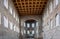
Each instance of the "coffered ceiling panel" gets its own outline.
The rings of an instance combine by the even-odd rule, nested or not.
[[[13,0],[13,2],[17,10],[20,15],[38,15],[42,14],[43,11],[46,5],[48,0]]]

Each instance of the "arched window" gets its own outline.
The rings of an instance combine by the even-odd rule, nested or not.
[[[35,31],[36,26],[38,26],[38,23],[34,20],[27,20],[26,22],[25,20],[24,27],[24,32],[25,36],[29,38],[30,37],[34,37]]]

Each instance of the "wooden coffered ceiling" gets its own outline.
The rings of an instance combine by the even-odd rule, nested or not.
[[[20,15],[41,15],[46,5],[48,0],[13,0],[13,2],[17,10]]]

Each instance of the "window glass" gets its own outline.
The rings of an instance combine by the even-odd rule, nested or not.
[[[1,12],[0,14],[0,25],[1,23]]]
[[[14,31],[16,31],[16,26],[14,24]]]
[[[19,22],[19,17],[18,19],[18,24]]]
[[[58,5],[58,0],[56,0],[56,5]]]
[[[38,22],[36,22],[36,26],[38,26]]]
[[[52,11],[52,2],[50,2],[50,14]]]
[[[38,35],[38,28],[36,32]]]
[[[56,17],[56,26],[59,26],[59,14],[57,14]]]
[[[32,27],[34,28],[34,23],[32,23]]]
[[[53,0],[53,7],[55,8],[56,7],[55,4],[55,0]]]
[[[26,30],[24,30],[24,34],[26,34]]]
[[[14,10],[13,16],[15,19],[15,12]]]
[[[48,18],[48,8],[46,9],[46,13],[47,15],[46,15]]]
[[[4,15],[4,25],[7,29],[8,27],[8,20]]]
[[[34,30],[33,29],[32,34],[34,34]]]
[[[9,10],[12,15],[12,8],[13,7],[9,6]]]
[[[19,28],[17,27],[16,27],[16,32],[20,33],[19,32]]]
[[[51,29],[53,25],[53,21],[51,19]]]
[[[21,31],[22,36],[23,35],[23,31]]]
[[[4,0],[4,5],[8,10],[8,0]]]
[[[12,31],[13,27],[13,23],[9,21],[10,25],[10,28]]]
[[[24,24],[24,28],[26,26],[25,22]]]
[[[30,34],[29,30],[28,32],[27,30],[27,34]]]
[[[16,21],[18,21],[18,18],[16,14]]]
[[[30,24],[28,22],[27,25],[28,29],[30,26]]]

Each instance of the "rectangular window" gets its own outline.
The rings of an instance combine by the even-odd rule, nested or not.
[[[48,18],[48,7],[46,10],[47,16]]]
[[[20,33],[19,32],[19,28],[17,27],[16,27],[16,32]]]
[[[1,12],[0,14],[0,25],[1,23]]]
[[[27,28],[31,27],[30,26],[29,22],[28,24],[27,22]]]
[[[38,23],[39,22],[36,22],[36,26],[39,26]]]
[[[12,8],[13,7],[9,6],[9,10],[12,15]]]
[[[18,24],[19,22],[19,17],[18,19]]]
[[[26,27],[26,23],[24,23],[24,27]]]
[[[8,20],[4,15],[4,25],[7,29],[8,27]]]
[[[27,31],[27,34],[30,34],[30,31]]]
[[[16,31],[16,26],[14,24],[14,31]]]
[[[12,22],[9,21],[11,31],[13,29],[13,25]]]
[[[50,2],[50,14],[52,11],[52,2]]]
[[[13,17],[15,18],[15,13],[14,11]]]
[[[51,20],[51,30],[53,26],[53,20]]]
[[[54,1],[56,2],[56,5],[58,5],[58,0]]]
[[[8,0],[4,0],[4,5],[8,10]]]
[[[18,23],[18,18],[16,14],[16,20]]]
[[[34,28],[35,24],[33,22],[32,24],[32,28]]]
[[[59,20],[60,22],[59,18],[60,18],[58,13],[56,16],[56,26],[59,26]]]
[[[33,29],[32,34],[34,34],[34,30]]]
[[[24,30],[24,34],[26,34],[26,30]]]

